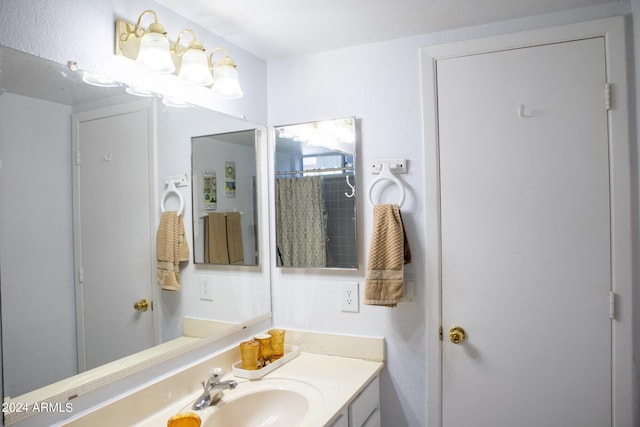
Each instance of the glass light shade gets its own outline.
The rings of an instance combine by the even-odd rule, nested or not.
[[[224,64],[217,67],[214,72],[214,80],[212,90],[218,97],[225,99],[233,99],[242,97],[243,93],[239,83],[237,69],[233,66]]]
[[[142,37],[139,51],[136,62],[142,66],[145,71],[160,74],[169,74],[175,71],[175,67],[171,58],[169,42],[165,35],[160,33],[150,32]]]
[[[140,87],[130,86],[125,89],[127,93],[131,94],[132,95],[143,97],[150,97],[154,96],[154,93],[150,90]]]
[[[109,88],[113,88],[121,86],[121,84],[112,79],[96,74],[85,71],[84,70],[82,80],[86,83],[95,86]]]
[[[187,102],[176,98],[168,97],[163,97],[162,102],[165,105],[170,107],[183,108],[189,108],[193,105]]]
[[[197,86],[208,86],[214,81],[209,68],[207,57],[203,50],[199,49],[188,49],[182,57],[181,65],[179,74],[179,78],[186,84]]]

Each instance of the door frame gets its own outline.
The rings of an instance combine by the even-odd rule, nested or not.
[[[155,249],[155,208],[158,204],[159,197],[156,185],[156,157],[157,135],[155,123],[156,105],[151,99],[141,99],[136,101],[79,112],[72,114],[72,162],[74,166],[73,177],[74,267],[75,285],[76,331],[77,363],[79,372],[86,371],[85,329],[83,288],[80,279],[80,269],[82,265],[82,245],[81,241],[79,193],[80,177],[79,169],[75,167],[77,154],[80,148],[80,125],[84,122],[143,111],[147,113],[148,133],[149,137],[147,143],[149,166],[149,201],[150,247]],[[152,309],[152,329],[151,333],[154,345],[160,344],[160,310]],[[159,301],[157,287],[153,285],[153,275],[149,284],[152,301]],[[152,250],[149,262],[151,272],[156,270],[155,250]]]
[[[426,47],[421,49],[421,67],[424,138],[425,150],[425,187],[426,261],[425,265],[427,334],[427,426],[442,426],[442,342],[440,335],[442,313],[441,298],[441,234],[438,131],[437,88],[436,64],[438,60],[454,57],[596,37],[604,37],[606,54],[605,62],[607,78],[613,95],[611,108],[608,113],[611,210],[611,289],[615,297],[615,315],[612,325],[612,427],[633,425],[635,395],[633,374],[632,293],[632,240],[633,224],[631,200],[629,97],[628,99],[625,17],[621,16],[574,24],[490,37],[481,39]],[[603,86],[603,105],[606,91]]]

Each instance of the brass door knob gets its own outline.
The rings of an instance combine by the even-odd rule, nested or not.
[[[135,302],[133,306],[136,311],[140,311],[144,312],[148,310],[149,306],[149,302],[145,299],[141,299],[140,301]]]
[[[461,327],[457,326],[453,326],[449,331],[449,338],[452,343],[457,344],[461,344],[466,338],[466,334],[465,330]]]

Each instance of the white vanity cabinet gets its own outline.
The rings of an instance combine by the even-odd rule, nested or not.
[[[346,409],[340,414],[338,418],[333,421],[330,426],[331,427],[349,427],[349,422],[348,409]]]
[[[369,383],[362,392],[357,395],[349,404],[348,408],[341,413],[330,425],[333,427],[381,427],[379,403],[380,403],[379,381],[379,377],[377,374]]]

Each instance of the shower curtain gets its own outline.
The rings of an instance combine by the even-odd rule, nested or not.
[[[298,178],[283,178],[277,179],[276,201],[277,241],[277,255],[279,265],[286,267],[326,267],[326,223],[320,176],[311,176]]]

